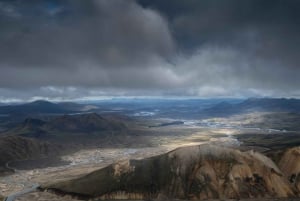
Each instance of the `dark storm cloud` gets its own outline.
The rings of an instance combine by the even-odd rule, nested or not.
[[[0,0],[0,99],[33,97],[70,98],[112,95],[133,96],[137,95],[198,96],[206,97],[227,96],[300,96],[299,85],[300,87],[300,59],[298,55],[300,51],[300,2],[296,0],[246,0],[242,1],[236,0],[190,0],[186,1],[176,0],[169,1],[151,0],[92,0],[88,1],[78,0]]]
[[[155,9],[163,13],[169,20],[175,36],[180,45],[187,50],[196,49],[203,45],[211,44],[221,46],[233,46],[245,51],[254,51],[259,56],[273,59],[279,56],[287,62],[298,61],[294,65],[298,66],[299,62],[298,53],[300,49],[300,2],[297,0],[247,0],[240,1],[236,0],[191,0],[187,1],[175,0],[171,3],[168,1],[150,0],[142,0],[138,1],[145,7]]]
[[[74,59],[83,63],[96,62],[100,65],[105,66],[126,66],[134,64],[139,64],[142,60],[144,64],[153,59],[170,56],[173,48],[173,42],[168,29],[164,20],[159,14],[147,9],[143,9],[132,1],[110,1],[104,0],[82,1],[78,0],[68,1],[56,1],[64,3],[56,3],[53,1],[42,1],[25,0],[2,3],[2,17],[1,29],[5,29],[1,36],[0,44],[2,48],[0,54],[2,63],[15,66],[42,67],[69,67],[74,65]],[[3,12],[9,8],[10,11]],[[32,9],[28,5],[33,5]]]
[[[173,79],[171,73],[161,68],[160,64],[174,55],[175,44],[169,30],[167,22],[160,14],[150,9],[143,8],[132,0],[126,1],[118,0],[84,1],[80,0],[56,1],[17,0],[15,1],[2,1],[0,5],[1,15],[1,23],[0,50],[0,63],[1,67],[0,84],[1,88],[12,88],[54,86],[101,87],[141,88],[150,85],[154,87],[173,84],[167,82]],[[164,74],[169,78],[163,78]]]
[[[253,26],[257,27],[260,26],[275,27],[284,26],[289,29],[285,31],[291,31],[299,28],[294,26],[299,24],[299,2],[296,0],[263,0],[265,1],[257,0],[246,0],[242,1],[232,0],[225,0],[221,1],[217,0],[204,0],[200,1],[196,0],[185,1],[177,0],[171,1],[173,2],[155,0],[151,1],[147,0],[138,0],[144,7],[158,10],[162,13],[175,25],[182,25],[187,29],[178,29],[176,34],[192,34],[197,35],[201,33],[202,37],[201,38],[197,37],[193,39],[205,41],[205,39],[211,40],[221,33],[213,32],[217,30],[223,33],[235,31],[239,30],[239,29]],[[186,20],[186,24],[179,24],[180,20]],[[200,30],[202,32],[194,32]],[[192,39],[190,37],[186,39]]]
[[[187,63],[192,63],[194,70],[187,70],[194,75],[196,84],[193,85],[197,90],[207,86],[221,89],[215,91],[223,92],[227,94],[233,91],[240,93],[239,91],[253,91],[258,92],[262,95],[288,94],[298,90],[300,71],[300,59],[299,55],[300,49],[300,2],[296,0],[245,0],[241,1],[235,0],[226,0],[222,1],[216,0],[191,0],[187,1],[175,0],[171,2],[155,0],[151,1],[143,0],[139,0],[140,4],[147,8],[151,8],[160,12],[168,19],[174,37],[182,53],[187,55]]]

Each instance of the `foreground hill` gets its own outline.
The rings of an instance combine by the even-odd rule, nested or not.
[[[300,111],[300,100],[298,99],[274,98],[251,98],[239,103],[230,103],[224,102],[217,104],[214,106],[210,108],[202,110],[203,114],[203,115],[212,116],[226,116],[234,114],[244,113],[255,112],[288,112],[299,113]]]
[[[10,161],[18,160],[22,160],[41,157],[49,156],[54,155],[60,152],[61,151],[61,147],[49,143],[27,138],[25,138],[18,136],[8,136],[4,137],[0,137],[0,174],[4,172],[11,171],[6,167],[6,163]]]
[[[69,115],[65,115],[56,117],[48,121],[40,120],[41,119],[28,118],[22,123],[18,126],[6,132],[5,134],[12,135],[19,135],[25,137],[30,137],[39,139],[43,139],[60,138],[77,135],[83,135],[85,136],[89,134],[101,135],[113,132],[116,133],[120,133],[128,128],[126,126],[122,121],[115,118],[109,117],[105,118],[95,113],[85,113],[87,114]]]
[[[288,150],[284,152],[282,157],[280,161],[279,162],[279,166],[283,172],[287,177],[289,180],[295,187],[299,192],[300,190],[300,147],[296,147],[294,148],[288,149]]]
[[[207,145],[196,146],[180,148],[165,154],[150,158],[141,160],[133,160],[116,163],[77,179],[43,186],[42,189],[49,189],[62,194],[71,194],[79,197],[88,198],[117,199],[154,199],[158,197],[163,198],[193,199],[246,198],[287,197],[292,197],[297,194],[296,190],[292,187],[279,169],[270,159],[259,153],[253,152],[241,152],[237,150]]]

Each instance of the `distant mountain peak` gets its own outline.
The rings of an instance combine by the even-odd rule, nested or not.
[[[28,103],[30,105],[57,105],[54,103],[49,101],[43,100],[38,100]]]

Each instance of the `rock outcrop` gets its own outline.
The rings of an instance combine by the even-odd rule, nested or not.
[[[277,166],[267,157],[259,153],[251,151],[247,152],[242,152],[237,150],[209,145],[195,146],[180,148],[165,154],[141,160],[135,160],[125,161],[111,165],[80,178],[44,186],[42,188],[65,194],[70,194],[88,198],[115,199],[154,199],[159,197],[163,197],[183,199],[209,199],[230,198],[234,199],[241,198],[259,198],[292,197],[296,195],[295,189],[289,183]]]
[[[296,148],[291,148],[284,152],[284,153],[280,161],[279,162],[279,166],[280,168],[287,177],[291,184],[299,191],[300,191],[300,147],[294,147]]]

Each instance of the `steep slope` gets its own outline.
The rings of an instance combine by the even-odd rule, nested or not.
[[[18,135],[28,137],[38,138],[42,138],[46,133],[42,128],[46,123],[45,121],[39,119],[31,118],[26,118],[21,124],[10,130],[9,130],[5,133],[4,134],[8,133],[10,135]]]
[[[49,143],[27,138],[25,138],[17,136],[8,136],[6,137],[0,137],[0,173],[6,171],[7,171],[6,164],[7,162],[17,160],[21,160],[33,158],[38,157],[54,155],[60,152],[60,147],[56,145],[53,145]]]
[[[48,189],[65,194],[67,193],[87,198],[95,197],[105,199],[151,199],[159,197],[169,197],[181,199],[199,199],[222,198],[285,197],[294,196],[295,192],[281,172],[273,162],[268,158],[256,152],[241,152],[236,150],[208,145],[195,146],[180,148],[163,155],[141,160],[133,160],[121,162],[111,165],[80,178],[68,181],[43,186],[42,189]]]
[[[287,177],[291,183],[295,186],[298,191],[300,191],[300,147],[294,147],[296,148],[287,149],[289,150],[285,151],[280,161],[279,162],[279,166],[280,168]]]

